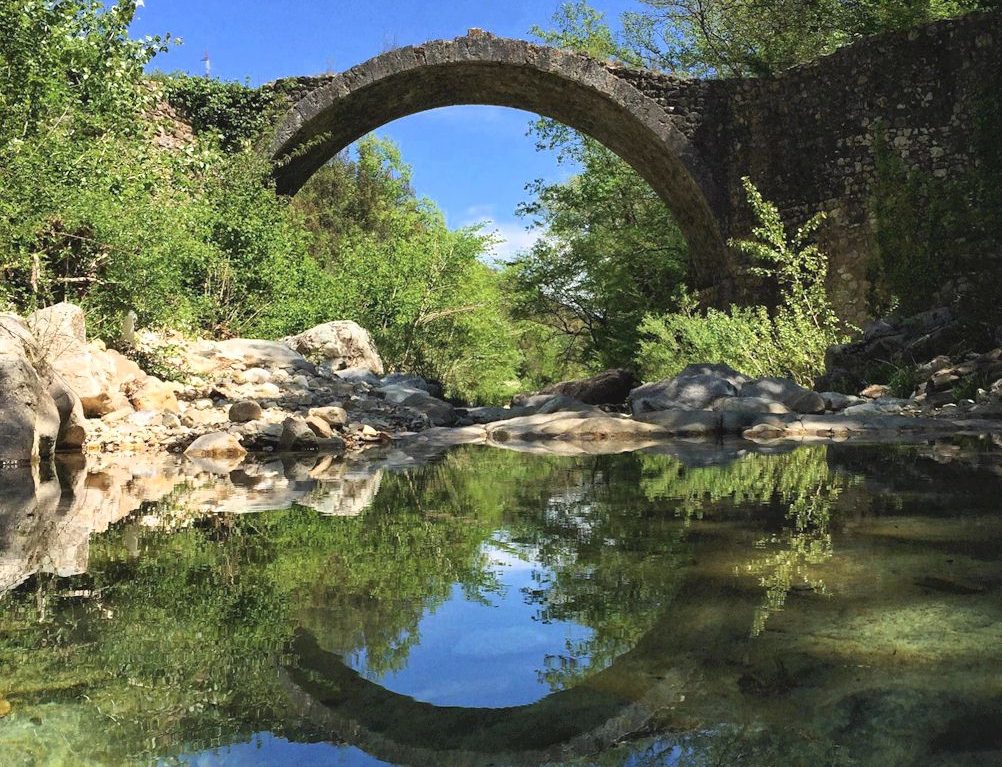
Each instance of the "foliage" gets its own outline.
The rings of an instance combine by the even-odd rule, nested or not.
[[[384,358],[394,367],[415,371],[442,382],[451,396],[499,404],[518,390],[518,354],[497,273],[480,260],[490,241],[476,227],[449,231],[440,212],[430,202],[417,199],[409,187],[410,173],[393,144],[370,137],[359,143],[355,159],[340,157],[316,174],[294,201],[315,237],[311,253],[327,274],[326,302],[343,318],[355,320],[371,331]]]
[[[280,102],[272,91],[265,89],[258,89],[239,83],[175,73],[168,76],[160,76],[155,81],[161,88],[162,97],[185,117],[191,121],[196,132],[212,132],[217,135],[220,145],[226,150],[236,150],[246,142],[255,142],[269,125]]]
[[[5,31],[0,43],[0,149],[5,159],[17,151],[32,151],[27,144],[48,133],[77,131],[94,136],[111,124],[120,127],[135,120],[136,88],[145,65],[165,46],[168,38],[152,37],[131,41],[127,30],[136,10],[136,0],[125,0],[105,8],[103,3],[92,0],[27,0],[0,4],[0,24]]]
[[[0,307],[22,311],[66,299],[84,306],[91,331],[114,340],[129,310],[146,326],[165,326],[191,333],[277,337],[329,320],[352,318],[371,328],[391,364],[441,379],[452,395],[498,403],[516,390],[519,354],[512,340],[496,275],[479,261],[488,240],[475,230],[449,231],[435,207],[414,197],[397,149],[376,141],[363,142],[356,163],[338,158],[293,207],[273,192],[269,166],[251,149],[278,102],[273,92],[202,78],[158,75],[151,86],[142,70],[167,39],[129,40],[127,30],[136,6],[131,0],[107,7],[100,3],[29,0],[17,8],[2,6],[5,36],[0,47],[0,225]],[[151,118],[163,98],[193,121],[195,140],[175,150],[158,147]]]
[[[923,23],[960,14],[989,5],[985,0],[861,0],[850,2],[840,0],[642,0],[650,9],[624,14],[627,42],[651,66],[673,72],[703,76],[764,76],[829,53],[864,36],[891,30],[907,29]]]
[[[666,311],[670,306],[670,287],[684,278],[688,256],[686,243],[665,205],[637,173],[601,144],[553,120],[540,119],[531,127],[540,150],[554,152],[561,164],[576,171],[567,181],[549,184],[537,180],[527,188],[534,198],[520,207],[518,213],[545,234],[530,251],[518,255],[505,271],[512,302],[512,315],[520,322],[528,375],[538,384],[594,373],[606,367],[629,366],[638,346],[637,326],[646,311]],[[608,60],[640,65],[638,57],[616,39],[599,12],[580,0],[562,5],[554,17],[554,30],[535,28],[531,32],[543,42]]]
[[[520,212],[546,233],[531,250],[518,256],[506,269],[516,318],[537,323],[561,338],[563,359],[589,370],[629,365],[638,345],[637,325],[645,312],[668,309],[666,285],[677,283],[684,277],[687,250],[684,239],[663,203],[638,175],[610,152],[588,138],[563,147],[564,161],[577,163],[583,170],[566,182],[548,185],[538,182],[531,187],[536,200],[522,206]]]
[[[638,362],[646,377],[659,378],[673,375],[689,364],[703,362],[723,362],[751,375],[773,375],[788,376],[807,386],[824,370],[824,355],[828,346],[844,341],[844,333],[830,303],[825,286],[828,272],[828,258],[809,240],[823,219],[820,215],[813,218],[790,238],[775,206],[765,200],[747,177],[743,182],[752,208],[759,222],[753,231],[755,239],[731,243],[752,259],[754,272],[777,285],[781,294],[778,305],[771,313],[764,307],[732,307],[727,313],[712,309],[700,314],[696,302],[683,292],[679,294],[677,311],[664,315],[646,317],[640,329],[647,337],[641,342]]]
[[[307,235],[268,186],[268,167],[250,151],[224,152],[212,135],[176,153],[156,147],[146,115],[155,93],[142,81],[142,68],[163,45],[159,38],[131,42],[126,31],[135,6],[130,1],[106,8],[100,3],[36,1],[23,4],[23,15],[9,23],[16,33],[4,42],[1,92],[13,121],[4,122],[0,145],[5,172],[0,179],[0,265],[2,301],[21,312],[59,300],[75,300],[87,309],[92,328],[114,337],[126,312],[135,310],[141,323],[220,333],[297,330],[305,316],[317,316],[299,306],[319,273],[305,257]]]

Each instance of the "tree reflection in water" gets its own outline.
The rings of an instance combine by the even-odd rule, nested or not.
[[[758,637],[794,589],[826,594],[821,571],[833,555],[832,528],[844,515],[846,490],[860,482],[859,475],[831,467],[826,447],[778,453],[707,451],[702,457],[649,454],[560,458],[475,448],[454,451],[435,464],[386,476],[372,505],[359,518],[326,517],[304,508],[250,515],[206,515],[178,510],[176,500],[150,508],[91,540],[90,573],[67,580],[43,575],[3,599],[0,628],[3,698],[12,702],[16,716],[0,721],[0,747],[16,755],[50,753],[57,738],[93,764],[145,764],[156,758],[225,745],[264,731],[296,740],[320,736],[290,712],[277,669],[291,662],[288,643],[305,628],[324,650],[346,657],[362,652],[376,674],[406,667],[423,616],[443,604],[458,585],[468,599],[490,604],[500,587],[488,554],[493,546],[533,560],[533,586],[522,594],[540,621],[568,621],[591,629],[588,637],[541,661],[540,677],[553,691],[569,689],[632,650],[682,602],[692,603],[690,568],[716,536],[728,531],[726,560],[736,589],[751,578],[761,596],[747,631]],[[756,736],[722,725],[634,753],[631,763],[726,764],[727,743],[752,743]],[[164,520],[161,528],[138,524],[138,517]],[[38,733],[22,723],[43,721]],[[697,760],[712,752],[725,761]]]

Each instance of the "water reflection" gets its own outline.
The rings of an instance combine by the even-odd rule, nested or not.
[[[760,453],[749,445],[679,444],[648,454],[563,458],[470,447],[423,467],[392,451],[367,464],[346,465],[316,456],[222,467],[186,463],[62,465],[50,476],[27,472],[4,486],[2,570],[8,590],[0,620],[0,695],[13,709],[0,723],[0,753],[15,763],[144,764],[313,764],[873,764],[988,764],[999,753],[1002,718],[1002,573],[997,454],[980,444],[899,449],[834,447]]]

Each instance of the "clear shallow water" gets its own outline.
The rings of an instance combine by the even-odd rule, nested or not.
[[[962,445],[819,447],[763,452],[748,444],[675,444],[655,453],[567,458],[478,448],[459,449],[426,465],[393,451],[349,467],[316,457],[231,466],[187,464],[62,465],[53,474],[0,475],[0,697],[11,709],[0,721],[0,765],[537,765],[1002,765],[1002,456],[989,442]]]

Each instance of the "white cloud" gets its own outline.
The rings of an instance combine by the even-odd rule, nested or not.
[[[522,222],[515,220],[504,222],[499,222],[490,216],[470,217],[463,225],[481,224],[484,232],[494,235],[495,243],[486,256],[486,260],[490,263],[501,263],[510,261],[521,252],[531,249],[535,243],[545,236],[545,231],[538,229],[527,229]]]

